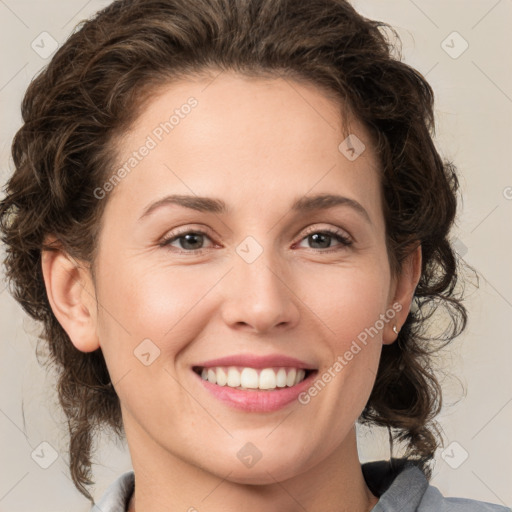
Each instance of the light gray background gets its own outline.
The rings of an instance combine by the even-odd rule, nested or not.
[[[353,5],[365,16],[390,22],[402,37],[404,59],[427,76],[436,93],[437,145],[442,155],[455,161],[460,170],[464,200],[454,236],[459,253],[482,274],[481,286],[468,299],[470,322],[466,332],[443,352],[439,364],[444,373],[445,406],[440,419],[445,435],[445,448],[438,451],[432,482],[447,496],[459,496],[512,505],[511,457],[512,381],[511,377],[512,341],[510,322],[512,311],[512,273],[510,269],[512,204],[512,176],[510,164],[512,99],[511,45],[512,0],[356,0]],[[53,379],[38,365],[35,354],[37,325],[28,320],[6,290],[3,280],[0,284],[1,359],[0,414],[0,512],[40,512],[89,511],[89,502],[72,486],[67,467],[65,422],[57,404]],[[43,58],[31,48],[32,41],[49,40],[42,32],[48,32],[59,44],[65,41],[76,24],[110,2],[97,0],[0,0],[0,43],[1,47],[0,90],[1,119],[0,132],[1,184],[5,182],[13,167],[10,157],[10,141],[21,124],[20,102],[30,81],[51,57]],[[94,495],[97,500],[116,476],[131,468],[126,445],[102,439],[97,452]],[[362,461],[388,457],[385,432],[360,429]],[[57,458],[46,470],[39,465],[50,462],[54,450]],[[26,406],[23,418],[21,407],[22,398]],[[470,46],[458,56],[465,42]]]

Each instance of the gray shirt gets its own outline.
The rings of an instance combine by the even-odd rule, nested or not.
[[[371,512],[512,512],[512,508],[480,501],[461,498],[443,497],[439,490],[428,482],[423,471],[412,462],[404,459],[393,459],[393,468],[388,461],[378,461],[362,464],[362,471],[367,484],[372,493],[380,499]],[[126,512],[127,507],[134,490],[135,479],[133,471],[129,471],[118,477],[110,486],[100,500],[92,507],[91,512]]]

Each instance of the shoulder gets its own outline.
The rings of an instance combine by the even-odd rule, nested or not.
[[[95,503],[89,512],[125,512],[134,489],[134,471],[128,471],[119,476],[107,489],[99,501]]]
[[[390,512],[398,510],[405,512],[512,512],[511,508],[485,502],[461,498],[444,497],[435,486],[430,485],[423,471],[412,461],[404,459],[392,459],[392,461],[376,461],[362,465],[363,474],[369,488],[375,495],[379,496],[379,500],[371,512]]]
[[[436,487],[429,485],[418,508],[418,512],[428,511],[451,512],[511,512],[511,509],[508,507],[481,501],[462,498],[448,497],[444,497]]]

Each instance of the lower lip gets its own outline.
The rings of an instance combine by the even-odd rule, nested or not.
[[[193,370],[194,375],[199,379],[204,387],[216,398],[234,408],[248,412],[270,412],[278,410],[282,408],[296,400],[300,394],[309,388],[318,371],[313,371],[309,376],[298,384],[291,387],[277,388],[273,390],[265,391],[260,391],[252,390],[248,391],[217,385],[205,380]]]

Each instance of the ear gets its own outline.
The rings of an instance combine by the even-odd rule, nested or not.
[[[62,247],[54,237],[48,237],[45,241],[45,246],[50,245],[54,246],[51,250],[43,249],[41,256],[42,271],[49,303],[55,316],[75,347],[82,352],[90,352],[99,348],[99,340],[96,333],[97,307],[94,285],[89,268],[81,262],[77,261],[64,251]]]
[[[398,333],[405,322],[409,313],[415,290],[421,276],[422,261],[421,244],[420,244],[410,252],[403,262],[401,272],[393,278],[390,293],[391,300],[387,308],[396,312],[395,316],[387,323],[383,335],[383,344],[392,344],[399,335],[392,330],[395,325]]]

